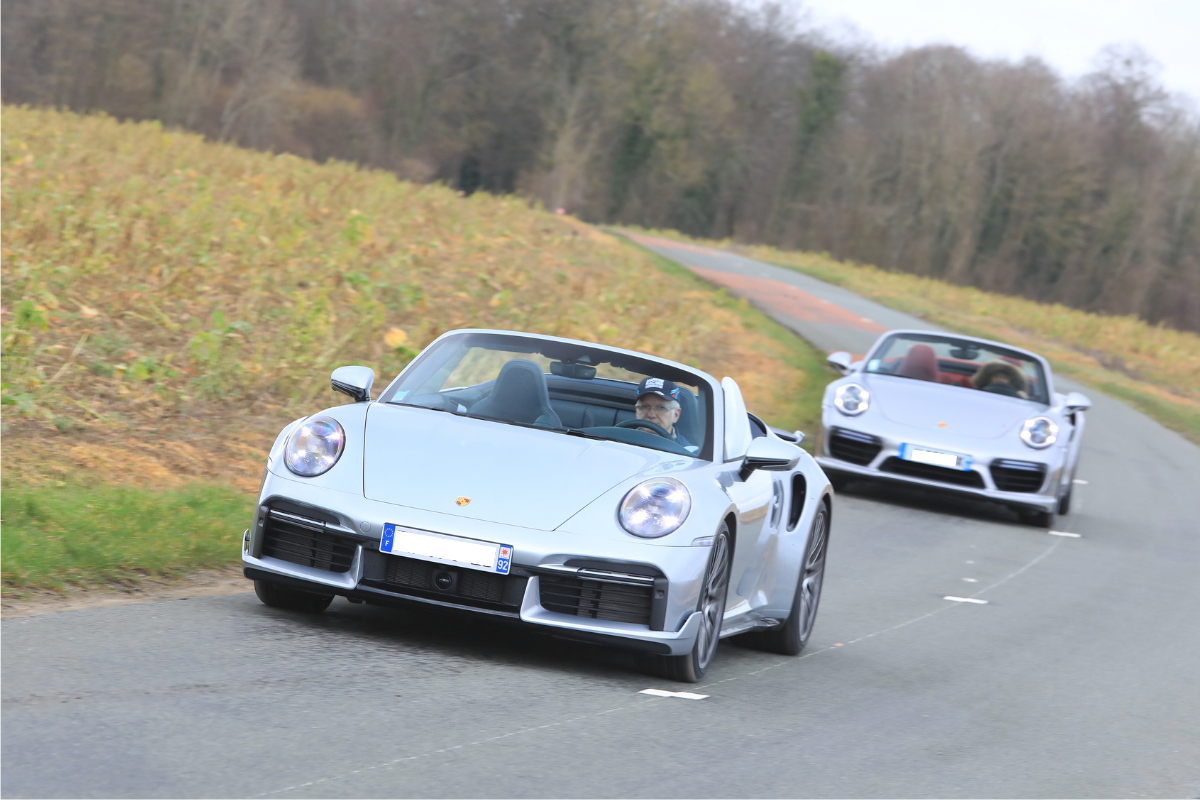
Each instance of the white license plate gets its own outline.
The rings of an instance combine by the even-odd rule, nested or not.
[[[901,459],[913,462],[966,471],[971,469],[972,461],[970,456],[941,452],[918,447],[906,443],[901,445],[900,452]]]
[[[389,523],[384,525],[380,548],[381,552],[507,575],[510,571],[513,553],[513,546],[467,539],[441,534],[419,531]]]

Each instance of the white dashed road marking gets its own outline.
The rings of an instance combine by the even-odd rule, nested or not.
[[[1081,538],[1081,534],[1068,532],[1049,530],[1046,532],[1050,535],[1072,538]]]
[[[945,596],[943,599],[948,601],[965,603],[980,604],[988,604],[988,601],[975,598],[967,598],[952,596]]]
[[[1074,479],[1072,483],[1082,485],[1087,485],[1088,481],[1087,480],[1079,479]]]
[[[576,722],[626,711],[631,706],[620,706],[540,725],[522,728],[474,741],[412,755],[399,757],[388,761],[260,793],[254,797],[264,797],[342,780],[353,776],[391,768],[409,762],[441,755],[468,748],[483,746],[509,738],[560,727],[565,729]],[[918,623],[948,610],[951,606],[941,606],[904,622],[859,637],[850,641],[809,651],[795,658],[782,658],[761,668],[703,685],[696,688],[706,688],[727,682],[743,680],[770,671],[795,664],[832,651],[846,644],[854,645]],[[1061,543],[1056,540],[1039,555],[1020,568],[977,592],[981,594],[989,592],[1019,576],[1052,554]],[[987,604],[987,600],[947,597],[945,599],[968,603]],[[660,701],[648,698],[630,705],[636,707]],[[689,693],[672,693],[676,696],[706,697]],[[657,696],[657,689],[641,692]]]
[[[688,692],[674,692],[649,688],[640,691],[639,693],[659,697],[670,697],[694,700],[706,699],[708,695],[699,694]]]

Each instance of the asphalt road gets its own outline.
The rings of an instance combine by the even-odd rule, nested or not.
[[[442,797],[447,796],[919,796],[1200,797],[1200,449],[1118,402],[1088,391],[1093,400],[1073,510],[1057,527],[1080,538],[1053,536],[991,505],[854,486],[837,498],[822,606],[812,641],[799,659],[771,655],[724,641],[705,684],[684,687],[649,677],[624,653],[553,640],[488,620],[364,607],[340,599],[321,617],[269,610],[249,594],[67,612],[3,622],[1,791],[4,796]],[[866,350],[879,327],[931,327],[804,276],[736,257],[657,243],[659,250],[761,303],[777,318],[826,349]],[[639,695],[645,687],[706,694],[701,700]],[[946,594],[986,599],[986,605],[947,602]]]

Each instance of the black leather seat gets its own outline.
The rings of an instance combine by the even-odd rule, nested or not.
[[[558,416],[565,427],[578,428],[593,427],[597,425],[596,416],[590,405],[582,402],[555,399],[551,401],[553,407]]]
[[[551,405],[544,373],[536,363],[523,359],[514,359],[505,363],[500,370],[490,395],[473,406],[469,412],[475,416],[557,428],[564,427]]]
[[[681,408],[681,414],[675,425],[679,433],[691,444],[699,447],[703,442],[704,436],[699,415],[697,397],[688,389],[681,386],[677,398]]]

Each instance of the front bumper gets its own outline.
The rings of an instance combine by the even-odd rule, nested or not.
[[[923,445],[919,437],[879,435],[858,430],[844,424],[832,425],[827,420],[819,432],[815,459],[826,472],[927,488],[983,499],[1015,507],[1051,512],[1057,508],[1063,469],[1061,452],[1056,450],[1044,453],[1014,451],[980,453],[975,443],[965,440]],[[900,448],[905,441],[936,450],[971,454],[973,459],[972,469],[967,471],[976,485],[967,485],[955,481],[962,473],[928,476],[897,471],[897,466],[907,466],[900,457]],[[994,474],[1006,464],[1038,465],[1043,469],[1040,482],[1026,487],[1027,491],[1010,491],[999,488]],[[832,440],[840,433],[873,439],[876,450],[863,450],[849,455],[860,455],[859,463],[834,455],[841,452]],[[920,469],[913,472],[939,473],[938,469]]]
[[[1050,512],[1057,508],[1058,500],[1056,496],[1048,496],[1043,494],[1006,492],[988,488],[979,488],[956,485],[912,476],[884,472],[869,466],[864,467],[826,456],[818,456],[815,460],[829,474],[842,474],[883,481],[926,487],[940,491],[972,496],[1012,506],[1016,506]]]
[[[692,649],[701,620],[696,607],[711,547],[660,547],[629,537],[630,541],[521,528],[386,504],[343,492],[308,485],[267,473],[253,525],[243,540],[243,571],[246,578],[276,582],[316,593],[337,595],[374,604],[440,607],[501,617],[540,627],[559,637],[598,642],[660,654],[683,655]],[[378,551],[383,523],[394,523],[473,539],[514,545],[513,563],[509,576],[395,556]],[[441,588],[434,579],[440,577],[447,587]]]

